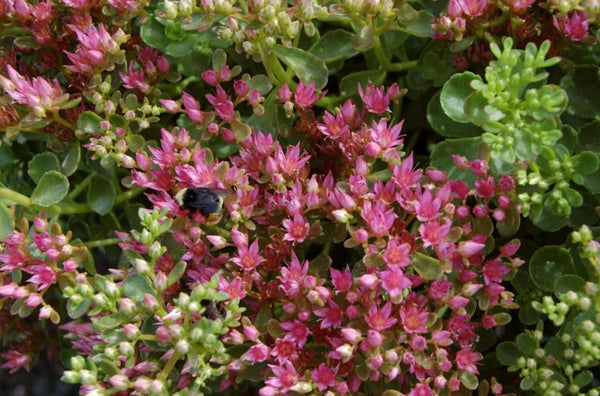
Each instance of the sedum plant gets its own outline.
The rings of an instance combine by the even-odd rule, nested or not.
[[[597,5],[592,1],[493,1],[473,0],[381,2],[349,1],[272,1],[8,0],[0,3],[0,260],[0,366],[12,374],[35,367],[41,353],[63,364],[62,379],[89,395],[253,394],[382,395],[484,394],[597,394],[596,307],[599,172],[598,87]],[[186,190],[200,200],[190,204]]]

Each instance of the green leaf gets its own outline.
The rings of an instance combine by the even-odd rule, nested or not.
[[[37,184],[44,174],[50,171],[57,171],[60,169],[59,160],[57,156],[53,153],[49,152],[44,152],[35,155],[28,164],[28,168],[27,173],[32,179]]]
[[[140,36],[145,43],[152,47],[162,49],[166,47],[171,41],[166,36],[164,32],[164,26],[158,21],[156,17],[151,16],[147,18],[147,19],[145,24],[141,26],[140,32]]]
[[[76,319],[82,316],[87,313],[91,303],[91,299],[85,299],[78,304],[73,303],[71,299],[67,303],[67,313],[71,319]]]
[[[59,202],[67,195],[69,188],[69,183],[67,177],[56,171],[49,171],[42,176],[33,192],[31,196],[31,202],[36,205],[43,207],[48,207]]]
[[[566,92],[568,96],[568,104],[567,109],[568,113],[579,117],[592,118],[596,118],[600,116],[600,103],[597,99],[597,94],[600,90],[599,68],[595,65],[583,65],[576,68],[560,80],[560,85]]]
[[[352,45],[351,39],[355,36],[348,31],[343,29],[337,29],[325,33],[309,50],[309,52],[326,62],[330,62],[335,60],[349,58],[357,54],[358,52]]]
[[[407,25],[403,30],[408,33],[414,36],[426,38],[429,38],[434,32],[431,27],[434,21],[433,16],[428,12],[424,10],[419,10],[419,19],[414,23]]]
[[[584,279],[577,275],[571,274],[566,274],[557,278],[554,284],[554,292],[557,296],[565,293],[570,291],[574,291],[580,294],[585,294],[585,290],[584,290],[586,282]]]
[[[358,34],[352,36],[351,43],[355,49],[359,51],[364,52],[372,48],[375,42],[375,28],[373,24],[369,24],[363,26]]]
[[[496,351],[496,357],[500,363],[506,366],[511,366],[516,364],[518,359],[523,355],[515,342],[502,342],[497,346]]]
[[[484,130],[488,128],[490,121],[496,121],[501,119],[505,116],[501,111],[490,106],[488,101],[481,92],[476,92],[466,98],[464,105],[464,112],[467,118],[470,119],[473,124],[483,126]]]
[[[325,253],[321,253],[316,257],[309,262],[309,267],[308,271],[310,274],[317,275],[317,274],[323,276],[327,273],[331,266],[332,260],[329,255]]]
[[[460,382],[468,389],[473,390],[477,389],[478,385],[479,385],[477,376],[474,374],[470,372],[466,371],[462,371],[459,375]]]
[[[99,174],[95,174],[91,176],[91,181],[88,187],[87,194],[87,200],[92,210],[101,215],[109,213],[114,205],[116,198],[116,190],[114,185],[111,180],[106,177]]]
[[[412,263],[416,271],[423,279],[428,280],[432,280],[440,278],[442,274],[441,265],[440,261],[437,259],[418,252],[413,255]]]
[[[234,120],[230,123],[231,129],[236,139],[236,141],[240,142],[246,140],[250,135],[252,131],[251,127],[246,123],[245,122],[241,122],[236,119],[237,120]]]
[[[4,204],[0,203],[0,241],[6,238],[12,233],[13,229],[13,223],[11,215],[9,211]]]
[[[581,388],[586,386],[591,383],[591,382],[594,378],[594,376],[592,372],[588,370],[586,370],[579,373],[574,377],[573,382],[576,385]]]
[[[462,73],[453,75],[444,85],[441,92],[440,99],[441,107],[449,118],[459,123],[467,123],[471,122],[470,118],[465,113],[465,102],[469,96],[476,92],[470,85],[473,80],[477,80],[481,81],[481,77],[470,72],[464,72]]]
[[[532,206],[531,212],[529,217],[537,227],[543,230],[552,232],[558,230],[567,224],[568,218],[567,214],[557,214],[553,209],[549,207],[548,196],[547,194],[543,204]]]
[[[385,71],[379,69],[374,70],[368,70],[347,74],[341,80],[339,85],[341,94],[346,97],[353,96],[358,94],[358,84],[360,83],[362,87],[366,87],[370,81],[375,85],[379,85],[382,84],[385,78]]]
[[[148,278],[137,273],[134,273],[129,275],[124,279],[123,284],[123,290],[125,295],[133,300],[137,302],[143,302],[144,296],[146,294],[150,294],[156,297],[156,292],[152,284]]]
[[[518,315],[520,321],[525,325],[532,325],[538,322],[540,318],[540,313],[533,308],[533,307],[529,305],[525,305],[520,307]]]
[[[190,34],[185,36],[182,41],[177,41],[169,43],[164,49],[164,51],[167,55],[172,56],[177,58],[182,57],[188,55],[193,52],[194,47],[198,40],[198,36],[194,34]]]
[[[508,237],[513,235],[519,230],[521,223],[521,215],[516,207],[512,206],[508,208],[510,209],[504,211],[506,216],[504,220],[496,223],[496,229],[502,237]]]
[[[525,353],[529,357],[535,357],[535,350],[539,347],[537,342],[530,333],[520,333],[516,338],[516,343],[520,351]]]
[[[248,83],[249,91],[250,92],[255,89],[262,95],[265,95],[270,92],[273,86],[272,82],[266,75],[262,74],[258,74],[253,76]]]
[[[600,163],[600,159],[598,158],[598,154],[588,151],[584,151],[571,157],[570,160],[571,163],[575,172],[581,175],[589,175],[598,170]]]
[[[431,159],[431,166],[444,171],[448,173],[448,179],[459,179],[468,182],[474,182],[474,176],[471,171],[463,171],[456,167],[452,161],[451,155],[461,155],[471,160],[478,158],[478,145],[481,139],[477,137],[473,138],[449,139],[437,144],[434,149],[430,157]]]
[[[82,132],[91,134],[95,133],[99,133],[102,131],[100,127],[100,122],[104,120],[95,113],[91,111],[85,111],[80,115],[77,123],[78,127]]]
[[[60,170],[65,176],[69,176],[73,174],[78,168],[81,157],[81,147],[78,141],[72,142],[67,145],[67,149],[66,154],[61,164]]]
[[[434,130],[445,137],[460,138],[481,136],[482,129],[470,123],[460,123],[455,121],[448,117],[441,107],[440,96],[441,96],[439,91],[429,102],[427,109],[427,120]]]
[[[316,88],[320,90],[327,84],[328,76],[328,70],[325,64],[325,62],[309,52],[293,47],[289,48],[278,44],[273,49],[274,54],[284,63],[289,66],[304,83],[308,84],[314,82]]]
[[[596,153],[600,153],[600,121],[596,120],[586,124],[579,129],[576,152],[588,151]]]
[[[187,263],[183,261],[179,261],[173,268],[168,275],[167,278],[166,284],[167,288],[171,286],[177,282],[181,278],[185,271],[187,267]]]
[[[537,287],[543,291],[549,292],[553,291],[554,283],[561,275],[565,274],[574,273],[574,264],[573,259],[569,253],[565,248],[558,246],[544,246],[536,251],[533,255],[529,263],[529,273],[532,280]]]

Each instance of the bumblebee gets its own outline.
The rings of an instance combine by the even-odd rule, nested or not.
[[[181,207],[190,211],[191,212],[199,212],[205,217],[211,214],[220,212],[223,208],[223,199],[217,191],[209,188],[202,187],[200,188],[185,188],[178,192],[176,196],[176,200]]]

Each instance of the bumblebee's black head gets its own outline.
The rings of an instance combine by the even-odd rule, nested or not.
[[[177,201],[181,207],[190,211],[191,212],[199,211],[202,215],[207,216],[212,213],[216,213],[221,211],[223,204],[223,200],[219,194],[208,188],[187,188],[180,191],[176,196]]]

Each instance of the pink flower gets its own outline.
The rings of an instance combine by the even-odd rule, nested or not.
[[[350,290],[353,284],[353,278],[352,274],[348,268],[347,268],[342,271],[338,270],[334,268],[330,268],[330,273],[333,285],[338,292],[346,292]]]
[[[110,69],[114,67],[114,63],[110,56],[117,55],[120,51],[120,43],[127,40],[128,36],[119,28],[112,36],[106,31],[104,25],[100,24],[98,28],[92,25],[88,25],[84,28],[74,25],[66,25],[76,34],[79,41],[76,51],[72,53],[65,51],[66,55],[73,64],[65,67],[74,72],[91,75],[99,71]]]
[[[290,297],[298,297],[303,287],[304,278],[307,276],[309,262],[305,261],[301,264],[294,252],[292,252],[292,259],[288,267],[281,267],[281,274],[278,278],[281,283],[279,287]]]
[[[327,301],[328,306],[314,310],[314,314],[321,318],[321,329],[330,328],[336,328],[340,326],[344,317],[344,313],[340,307],[332,300]]]
[[[383,203],[379,202],[372,203],[371,201],[365,201],[363,205],[362,218],[369,226],[374,236],[382,237],[387,235],[395,219],[394,209],[392,208],[387,209]]]
[[[28,282],[38,285],[38,290],[40,291],[45,289],[57,282],[57,275],[54,269],[49,266],[49,265],[44,263],[44,264],[35,265],[24,268],[24,271],[34,275],[28,279]]]
[[[258,344],[252,345],[246,354],[245,358],[252,362],[256,363],[258,362],[262,362],[268,359],[269,355],[269,348],[265,344],[260,343]]]
[[[335,386],[336,374],[334,370],[321,363],[318,368],[312,371],[311,376],[312,380],[316,382],[318,390],[322,391],[330,387]]]
[[[288,361],[294,361],[298,356],[298,352],[295,343],[289,340],[279,338],[275,340],[275,345],[272,350],[271,355],[280,363],[284,363]]]
[[[390,302],[387,302],[384,306],[380,311],[375,305],[372,305],[367,316],[366,315],[365,320],[370,327],[378,331],[382,331],[391,327],[397,322],[397,318],[390,318],[391,310],[392,306]]]
[[[473,352],[470,347],[466,347],[457,352],[455,360],[456,360],[457,367],[461,370],[467,371],[476,374],[480,374],[476,366],[476,363],[483,358],[481,354],[477,352]]]
[[[483,274],[484,281],[486,285],[488,285],[493,282],[498,283],[502,282],[503,276],[509,273],[510,269],[503,264],[501,260],[491,260],[484,263]]]
[[[261,396],[282,394],[279,392],[286,392],[299,381],[298,373],[291,362],[287,361],[282,366],[269,365],[274,376],[266,380],[265,382],[268,386],[262,388],[259,392]],[[266,388],[270,388],[277,393],[270,393],[270,389],[263,391]]]
[[[350,128],[344,120],[341,114],[336,114],[334,115],[326,111],[325,112],[323,118],[323,124],[319,124],[317,127],[319,131],[332,140],[336,140],[350,133]]]
[[[482,15],[487,5],[487,0],[451,0],[451,2],[455,2],[462,12],[465,15],[471,18],[474,18]],[[449,3],[448,8],[450,9],[451,5]]]
[[[423,222],[429,221],[441,216],[440,207],[441,209],[441,202],[439,198],[434,198],[433,195],[429,189],[425,189],[425,190],[421,195],[420,188],[416,190],[417,192],[417,199],[411,202],[415,210],[418,219]]]
[[[51,83],[40,77],[35,77],[31,81],[20,74],[9,65],[6,66],[9,78],[0,75],[0,83],[5,91],[15,102],[29,107],[37,117],[43,118],[47,111],[52,112],[56,112],[62,108],[69,99],[69,94],[64,94],[56,78],[51,85]]]
[[[385,250],[383,254],[383,258],[388,266],[396,266],[405,267],[409,265],[410,263],[409,253],[411,252],[411,246],[407,243],[398,243],[402,241],[398,238],[394,238],[389,241]]]
[[[360,96],[368,111],[371,113],[380,115],[386,113],[384,112],[389,111],[389,107],[390,97],[388,93],[384,93],[383,87],[376,87],[370,83],[369,83],[364,91],[360,83],[358,85],[358,91]]]
[[[382,286],[388,293],[392,301],[396,302],[395,300],[400,297],[405,289],[410,287],[412,284],[409,278],[405,276],[402,270],[398,267],[392,267],[390,270],[382,271],[380,275],[382,282]]]
[[[495,182],[493,176],[488,176],[487,178],[479,179],[475,180],[475,196],[483,198],[488,199],[492,198],[495,194]]]
[[[572,41],[580,41],[588,36],[588,27],[587,14],[577,10],[570,15],[566,14],[559,18],[555,15],[553,15],[553,24],[558,31],[568,36]]]
[[[298,320],[288,322],[280,322],[280,327],[287,331],[284,337],[285,340],[289,340],[297,343],[298,348],[302,348],[306,342],[309,332],[309,328]]]
[[[26,354],[15,350],[8,350],[10,351],[1,354],[2,359],[4,362],[0,367],[3,368],[10,369],[8,374],[13,374],[22,368],[30,367],[32,360],[32,356]]]
[[[134,70],[134,64],[132,60],[129,65],[129,70],[127,73],[119,72],[124,87],[128,89],[138,90],[143,93],[147,95],[151,92],[152,88],[149,83],[145,82],[145,74],[143,70]]]
[[[206,97],[209,102],[215,109],[217,115],[223,120],[227,122],[231,122],[235,120],[235,115],[234,106],[229,96],[223,88],[219,84],[216,88],[216,95],[208,94],[207,93]]]
[[[282,224],[286,231],[287,231],[284,236],[284,239],[292,242],[296,242],[300,243],[304,241],[308,234],[310,227],[308,222],[299,214],[294,214],[293,221],[288,219],[283,220]]]
[[[238,266],[245,271],[249,271],[255,269],[264,259],[259,253],[258,240],[255,240],[249,247],[243,246],[238,246],[238,255],[231,259]]]
[[[405,331],[408,333],[426,333],[427,329],[425,328],[425,324],[429,316],[428,312],[424,310],[420,310],[414,306],[409,308],[400,310],[401,321]]]
[[[301,80],[296,88],[294,96],[294,101],[297,107],[301,110],[305,110],[309,108],[318,100],[325,95],[326,91],[322,92],[319,96],[315,91],[315,83],[311,82],[307,87]]]

